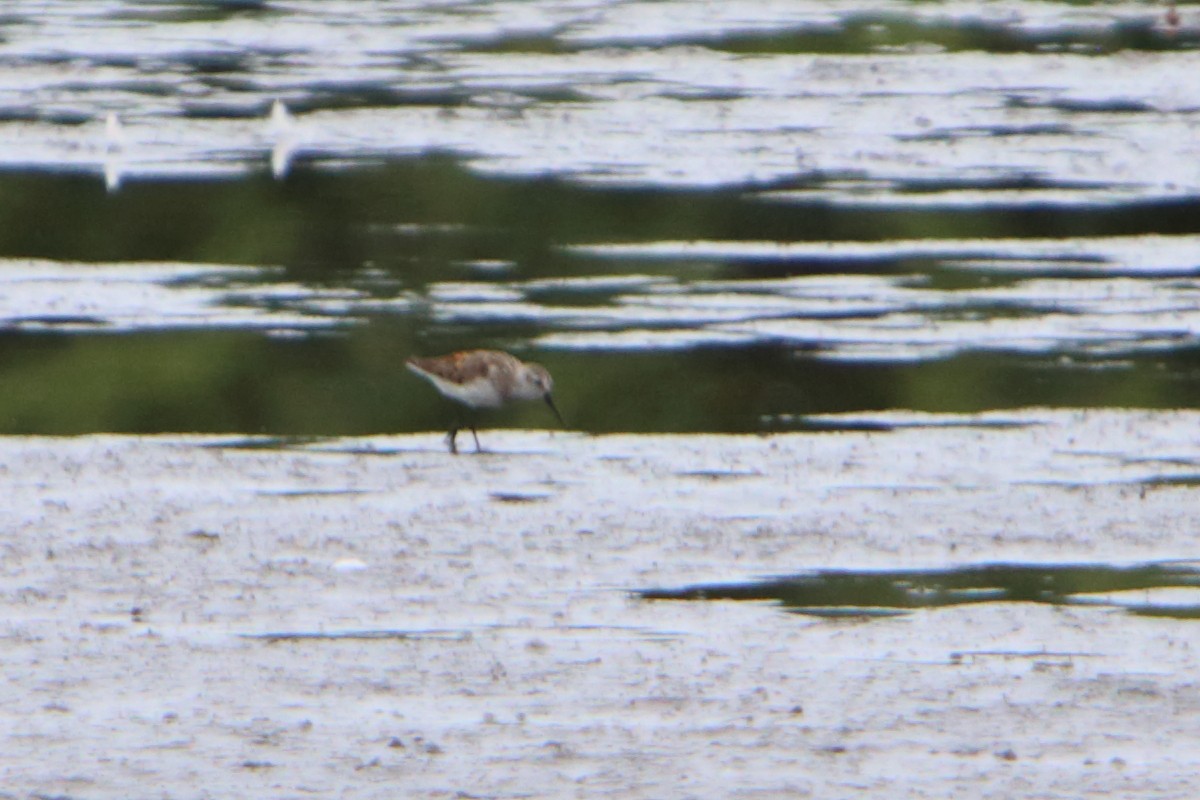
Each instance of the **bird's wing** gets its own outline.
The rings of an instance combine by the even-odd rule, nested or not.
[[[485,355],[486,351],[474,350],[457,352],[441,357],[433,358],[411,357],[406,362],[410,368],[456,383],[468,383],[476,379],[487,377],[491,366],[489,360]]]

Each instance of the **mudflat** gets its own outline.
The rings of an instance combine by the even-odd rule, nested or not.
[[[1200,697],[1192,618],[1200,592],[1187,586],[1077,597],[1072,604],[988,600],[876,616],[865,608],[821,617],[769,602],[645,600],[637,591],[842,569],[873,570],[1007,564],[1180,565],[1196,556],[1197,413],[1029,410],[972,416],[888,415],[825,418],[827,430],[772,436],[587,436],[539,431],[487,431],[484,454],[448,455],[438,434],[289,442],[207,436],[0,438],[3,596],[0,797],[796,797],[1190,797],[1200,739]]]

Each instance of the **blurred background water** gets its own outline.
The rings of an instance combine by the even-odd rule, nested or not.
[[[1200,10],[1144,3],[678,2],[575,0],[492,2],[17,2],[0,16],[0,433],[195,431],[330,435],[441,429],[450,411],[432,389],[402,369],[405,356],[493,346],[545,364],[556,378],[558,402],[572,427],[584,431],[767,431],[806,428],[809,414],[868,410],[975,411],[1029,406],[1194,408],[1200,386]],[[495,425],[553,426],[544,407],[498,413]]]

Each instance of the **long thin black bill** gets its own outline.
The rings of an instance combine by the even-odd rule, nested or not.
[[[551,396],[548,392],[544,397],[547,404],[554,413],[563,427],[566,427],[566,423],[561,414],[555,405]]]

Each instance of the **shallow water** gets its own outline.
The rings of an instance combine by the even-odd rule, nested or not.
[[[894,571],[822,571],[811,574],[746,583],[691,586],[678,589],[648,589],[640,592],[641,597],[652,600],[776,600],[791,611],[818,616],[886,616],[907,611],[977,603],[1031,602],[1064,605],[1078,604],[1121,607],[1140,615],[1200,619],[1200,573],[1194,565],[1165,563],[1122,566],[1103,564],[993,564],[960,566],[955,568]]]
[[[891,2],[840,10],[822,4],[562,3],[317,3],[230,4],[12,3],[0,23],[0,223],[0,372],[0,432],[231,431],[300,435],[422,430],[444,426],[448,409],[398,365],[406,354],[499,346],[548,364],[571,427],[586,431],[749,431],[803,428],[809,414],[864,410],[974,411],[1025,406],[1191,407],[1199,389],[1196,135],[1200,90],[1192,80],[1200,23],[1186,8],[1174,25],[1161,7],[1026,3],[1000,9]],[[498,415],[489,425],[547,426],[552,422],[531,409]],[[612,385],[640,387],[614,398]]]

